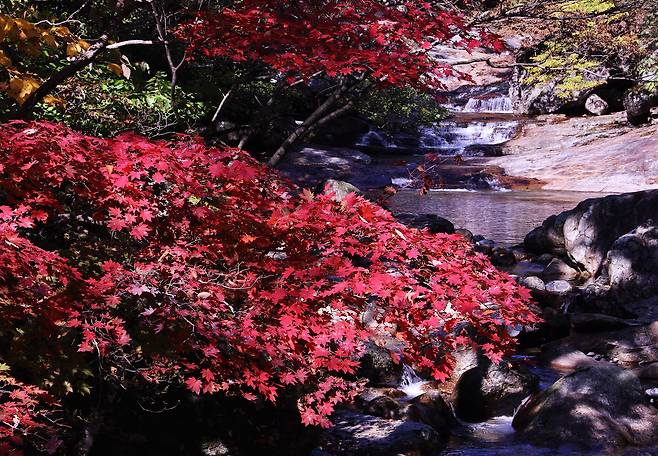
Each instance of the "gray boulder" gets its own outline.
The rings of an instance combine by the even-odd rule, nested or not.
[[[607,283],[618,292],[623,293],[627,296],[632,295],[638,297],[648,296],[654,294],[658,291],[658,228],[653,221],[649,221],[617,239],[608,252],[602,270],[607,279]]]
[[[628,122],[632,125],[637,126],[648,122],[651,114],[651,108],[654,101],[653,96],[650,92],[640,87],[636,87],[626,92],[623,102],[627,115]]]
[[[543,279],[548,281],[557,280],[573,280],[579,277],[580,273],[561,259],[555,258],[547,265],[542,274]]]
[[[585,103],[585,109],[589,112],[596,115],[603,115],[609,112],[610,108],[607,102],[597,94],[591,94],[587,99]]]
[[[573,290],[573,286],[568,282],[564,280],[556,280],[550,282],[546,284],[546,292],[548,293],[562,296],[567,294]]]
[[[566,375],[544,391],[533,396],[525,402],[514,417],[513,426],[523,438],[537,445],[553,447],[563,444],[571,444],[600,449],[607,449],[621,447],[628,445],[640,446],[654,444],[658,441],[658,411],[650,405],[637,377],[630,372],[614,366],[594,366]]]
[[[327,194],[333,194],[336,201],[343,201],[348,194],[353,193],[359,195],[363,193],[355,186],[347,182],[329,179],[318,190]]]
[[[506,415],[511,415],[527,396],[537,390],[539,384],[536,376],[529,372],[511,367],[505,364],[493,364],[487,361],[464,372],[460,377],[455,389],[453,399],[456,414],[460,419],[470,422],[477,422],[484,421],[495,416]]]
[[[389,456],[406,455],[411,456],[436,455],[445,446],[446,442],[432,427],[418,422],[401,420],[391,420],[345,411],[336,413],[332,418],[333,427],[325,432],[322,437],[320,447],[312,454],[325,454],[339,456]]]

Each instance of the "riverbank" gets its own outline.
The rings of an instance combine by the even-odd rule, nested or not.
[[[628,192],[658,188],[658,120],[644,127],[634,128],[629,126],[623,112],[597,117],[570,117],[555,115],[540,116],[523,123],[518,135],[502,146],[502,156],[488,159],[487,164],[502,167],[507,175],[536,179],[543,182],[542,189],[591,192]]]

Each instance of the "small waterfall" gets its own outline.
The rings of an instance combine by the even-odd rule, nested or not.
[[[513,113],[513,108],[511,99],[509,96],[501,95],[499,96],[492,96],[484,98],[470,98],[461,112],[486,113]]]
[[[412,367],[406,364],[403,364],[403,370],[400,384],[399,389],[406,393],[409,399],[422,395],[426,391],[424,391],[423,387],[427,382],[421,379],[416,373]]]

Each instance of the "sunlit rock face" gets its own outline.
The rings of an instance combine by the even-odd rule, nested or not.
[[[530,398],[515,415],[513,426],[520,432],[521,437],[541,446],[556,446],[569,443],[590,448],[611,448],[632,445],[642,446],[654,444],[658,439],[658,411],[650,405],[637,377],[630,372],[614,366],[597,366],[584,369],[563,377],[546,390]]]

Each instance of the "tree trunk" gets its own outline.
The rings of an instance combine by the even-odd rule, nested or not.
[[[26,119],[31,118],[35,107],[40,102],[60,84],[93,61],[99,53],[105,49],[109,40],[109,35],[103,35],[98,42],[90,47],[82,54],[67,66],[49,78],[34,91],[30,95],[21,106],[18,114],[19,118]]]
[[[343,97],[345,92],[348,90],[348,86],[343,82],[338,89],[307,118],[278,148],[268,162],[268,166],[275,166],[283,157],[287,151],[288,148],[307,133],[317,122],[321,120],[330,109]]]

